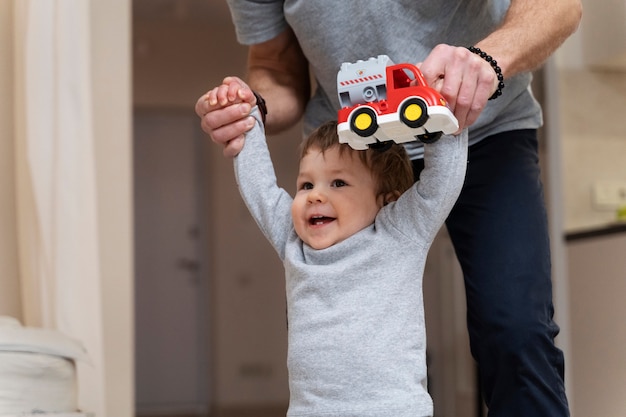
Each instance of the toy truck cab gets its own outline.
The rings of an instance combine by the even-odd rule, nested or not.
[[[412,64],[395,64],[384,54],[366,61],[358,61],[354,63],[343,63],[337,77],[338,94],[341,107],[338,113],[338,134],[341,143],[348,143],[352,148],[361,150],[381,142],[391,141],[401,143],[419,140],[425,143],[433,143],[443,134],[450,134],[458,131],[458,122],[448,107],[446,102],[441,94],[427,85],[420,70]]]

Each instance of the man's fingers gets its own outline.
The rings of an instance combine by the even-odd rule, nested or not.
[[[219,125],[218,127],[214,127],[210,123],[206,121],[206,116],[202,123],[204,132],[206,124],[209,129],[208,133],[213,141],[219,144],[225,145],[230,141],[241,136],[248,131],[254,126],[255,120],[253,117],[249,116],[242,118],[241,117],[228,123]]]

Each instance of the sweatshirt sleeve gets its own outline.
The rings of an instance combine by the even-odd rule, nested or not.
[[[292,227],[291,209],[292,197],[283,189],[278,187],[275,173],[267,145],[262,122],[256,106],[251,113],[257,121],[252,129],[246,133],[244,146],[242,150],[234,159],[235,178],[241,195],[248,209],[263,233],[278,253],[280,258],[284,259],[285,246]]]
[[[465,128],[459,135],[446,135],[433,144],[424,144],[424,169],[420,175],[420,179],[395,202],[384,208],[384,214],[394,227],[404,234],[423,241],[428,246],[432,241],[452,209],[461,191],[464,182],[467,165],[468,139],[468,132]]]

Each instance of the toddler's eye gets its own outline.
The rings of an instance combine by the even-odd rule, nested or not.
[[[300,189],[305,190],[311,190],[313,188],[313,184],[309,182],[306,182],[301,185]]]
[[[332,184],[335,187],[343,187],[347,185],[344,180],[338,179],[336,180],[334,180]]]

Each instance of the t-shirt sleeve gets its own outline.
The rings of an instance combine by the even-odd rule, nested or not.
[[[275,37],[283,31],[287,26],[283,10],[283,0],[228,0],[228,2],[233,22],[235,26],[237,39],[241,44],[250,45],[261,43],[269,40]]]

